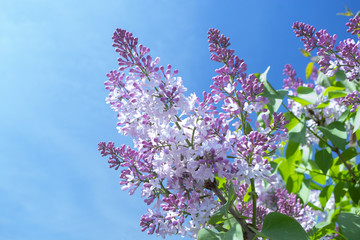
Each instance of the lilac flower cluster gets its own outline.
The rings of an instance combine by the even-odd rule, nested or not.
[[[356,15],[358,16],[353,17],[355,18],[350,19],[350,21],[345,25],[349,27],[350,28],[346,31],[349,32],[353,35],[360,34],[360,16]]]
[[[355,112],[358,107],[360,103],[360,93],[356,90],[351,93],[347,94],[347,96],[343,98],[341,102],[346,106],[351,106],[351,108],[350,112]]]
[[[282,74],[288,77],[284,79],[283,82],[284,83],[283,88],[289,90],[287,89],[296,90],[299,86],[303,86],[303,84],[304,84],[300,77],[296,77],[297,74],[295,70],[290,64],[286,64]]]
[[[317,41],[315,37],[314,38],[314,34],[316,30],[313,26],[306,24],[302,22],[295,22],[293,25],[294,32],[296,35],[296,37],[302,37],[301,40],[302,41],[304,42],[305,49],[310,52],[311,51],[316,47],[316,43]]]
[[[309,231],[315,224],[316,213],[312,208],[301,203],[299,198],[294,194],[289,192],[278,182],[265,189],[263,182],[257,181],[257,193],[259,197],[257,203],[257,212],[256,210],[257,218],[257,226],[259,230],[261,230],[265,216],[271,212],[278,212],[292,217],[296,220],[303,226],[306,231]],[[253,213],[253,203],[251,198],[248,202],[241,201],[245,196],[248,185],[244,184],[240,186],[237,196],[239,200],[237,207],[238,211],[244,216],[250,218],[247,220],[250,224]],[[275,182],[279,180],[280,179],[275,179]]]
[[[340,70],[345,72],[346,76],[350,81],[359,80],[360,78],[360,41],[355,42],[353,39],[346,39],[335,46],[337,35],[329,35],[326,30],[323,29],[317,32],[313,26],[299,22],[295,22],[293,25],[294,32],[297,37],[301,37],[301,41],[303,41],[305,49],[309,52],[316,48],[317,50],[317,54],[320,58],[318,63],[321,67],[321,70],[329,76],[333,76],[336,72]],[[353,34],[357,34],[360,32],[359,27],[360,17],[356,16],[349,21],[346,25],[350,28],[347,30]]]
[[[271,113],[264,107],[268,100],[260,94],[264,92],[263,84],[253,74],[247,75],[245,62],[234,54],[234,50],[228,49],[230,39],[220,34],[219,30],[211,29],[208,34],[209,48],[212,60],[225,64],[217,70],[211,86],[211,93],[204,92],[202,101],[195,94],[185,97],[186,90],[176,70],[172,70],[172,66],[158,66],[160,59],[149,56],[150,49],[138,43],[138,39],[125,30],[117,29],[113,35],[114,46],[119,54],[119,69],[110,72],[104,86],[110,92],[106,100],[117,114],[118,118],[117,128],[121,134],[130,136],[134,141],[134,150],[126,146],[116,147],[113,142],[99,144],[99,150],[103,156],[108,156],[110,167],[121,170],[120,174],[122,189],[127,190],[132,194],[139,189],[146,205],[153,205],[141,218],[140,224],[143,231],[164,237],[172,234],[189,235],[195,237],[200,228],[206,227],[210,216],[220,208],[219,196],[214,193],[216,177],[224,178],[229,182],[236,178],[235,189],[239,189],[240,185],[245,182],[249,184],[251,180],[271,180],[271,168],[267,154],[276,149],[286,137],[285,118],[283,114]],[[249,123],[250,113],[262,112],[262,123],[256,122],[254,129]],[[219,112],[217,105],[222,105]]]
[[[300,118],[302,114],[305,114],[306,121],[306,125],[314,132],[321,136],[323,134],[317,130],[316,126],[326,126],[331,123],[338,120],[343,112],[346,110],[346,105],[342,105],[342,100],[334,98],[330,99],[324,96],[325,88],[317,83],[317,80],[314,80],[314,83],[305,83],[298,77],[294,68],[290,64],[286,64],[284,70],[284,74],[287,78],[284,79],[284,88],[290,90],[289,95],[296,96],[296,89],[301,86],[313,88],[316,94],[317,94],[316,103],[303,106],[299,103],[291,99],[288,100],[288,105],[289,109],[293,112],[296,117]],[[310,146],[314,143],[318,143],[319,139],[315,136],[308,130],[306,132],[306,140],[308,145]],[[322,108],[317,108],[318,105],[325,102],[328,102],[328,105]],[[317,76],[313,69],[312,76]]]
[[[276,211],[287,215],[292,217],[298,221],[306,231],[309,231],[315,224],[314,218],[315,214],[312,212],[312,208],[308,206],[304,206],[304,205],[300,203],[300,199],[294,194],[292,193],[288,193],[286,189],[282,189],[278,188],[275,192],[275,196],[277,204],[277,209]]]

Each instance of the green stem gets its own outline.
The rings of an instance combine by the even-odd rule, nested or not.
[[[255,189],[255,183],[254,179],[250,179],[251,185],[252,196],[253,204],[253,208],[252,225],[255,229],[256,227],[257,210],[257,195]]]

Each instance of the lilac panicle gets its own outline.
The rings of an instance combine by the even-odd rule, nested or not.
[[[294,29],[294,33],[295,33],[297,37],[302,37],[301,40],[302,41],[304,42],[305,49],[310,52],[311,51],[316,47],[316,39],[314,36],[314,34],[316,30],[312,25],[306,24],[302,22],[295,22],[292,27]]]
[[[143,157],[139,152],[132,149],[123,145],[120,148],[115,146],[113,142],[108,142],[107,145],[104,141],[98,144],[98,148],[102,156],[109,156],[108,164],[109,162],[110,166],[108,167],[117,169],[120,167],[127,167],[121,171],[120,178],[122,179],[119,184],[123,185],[122,190],[129,189],[130,194],[133,194],[135,191],[145,180],[153,177],[152,173],[152,166],[151,162],[143,158]]]
[[[278,212],[292,217],[299,222],[306,231],[309,231],[315,224],[315,213],[311,207],[303,205],[298,197],[294,194],[289,192],[284,188],[280,187],[276,187],[273,185],[266,189],[262,189],[259,195],[259,199],[258,205],[265,207],[270,212]],[[264,187],[260,187],[260,189]]]
[[[308,206],[304,206],[304,205],[300,203],[300,199],[294,194],[292,193],[288,193],[287,189],[282,189],[278,188],[280,189],[276,189],[277,206],[278,207],[277,212],[279,212],[287,215],[292,217],[298,221],[305,229],[307,231],[309,231],[315,223],[314,221],[314,217],[312,212],[312,208]]]
[[[207,227],[209,217],[222,206],[208,183],[214,183],[216,176],[230,181],[235,179],[234,188],[239,189],[242,182],[250,183],[250,179],[271,179],[271,168],[267,154],[278,147],[279,142],[283,141],[286,133],[284,126],[286,122],[282,114],[269,115],[269,111],[264,108],[269,100],[262,95],[265,85],[254,75],[245,73],[247,67],[244,61],[234,54],[234,50],[228,49],[230,41],[217,30],[210,28],[208,39],[212,60],[223,63],[222,67],[217,70],[211,86],[211,93],[203,92],[202,101],[195,94],[185,97],[186,90],[178,73],[171,65],[158,67],[160,59],[149,56],[150,49],[138,43],[138,39],[125,30],[117,29],[113,37],[115,47],[120,56],[118,60],[119,68],[107,74],[108,79],[105,83],[105,88],[110,91],[106,101],[117,114],[118,118],[117,128],[121,134],[130,136],[134,142],[134,149],[125,146],[115,147],[115,143],[99,143],[99,150],[103,156],[107,156],[111,168],[119,169],[122,188],[133,194],[138,188],[146,204],[152,206],[141,218],[140,224],[143,231],[163,237],[174,234],[189,235],[195,238],[199,229]],[[240,128],[251,121],[250,114],[254,112],[263,112],[264,128],[257,124],[259,131],[247,128],[244,134]],[[258,219],[261,219],[265,210],[259,207]],[[216,106],[221,104],[221,113]]]
[[[312,74],[311,72],[310,79],[314,81],[317,80],[318,76],[318,70],[315,65],[313,65]]]
[[[326,30],[322,29],[315,33],[315,29],[313,26],[303,23],[295,22],[292,26],[297,37],[301,37],[301,42],[303,40],[306,51],[311,51],[317,47],[317,54],[319,58],[318,64],[322,67],[319,69],[329,76],[333,76],[338,70],[344,71],[348,80],[352,81],[360,79],[360,43],[356,42],[352,39],[347,39],[339,43],[338,46],[335,46],[337,37],[336,34],[332,35],[328,34]],[[357,35],[360,31],[360,18],[357,16],[349,20],[351,21],[346,25],[350,28],[347,31]]]
[[[212,90],[211,92],[214,96],[215,104],[223,100],[222,110],[227,113],[221,116],[225,119],[234,118],[239,118],[241,112],[246,112],[246,113],[241,121],[250,120],[249,114],[253,112],[265,111],[263,108],[268,101],[265,97],[261,96],[264,90],[263,85],[253,74],[248,75],[245,73],[247,66],[244,61],[234,54],[235,50],[227,49],[230,45],[229,39],[220,33],[220,31],[215,29],[210,29],[208,33],[209,50],[211,53],[211,60],[223,63],[224,65],[220,68],[216,70],[217,76],[213,77],[213,85],[210,86]]]
[[[290,64],[286,64],[282,74],[288,77],[283,80],[284,83],[283,88],[286,89],[291,89],[296,91],[296,90],[299,86],[303,86],[303,82],[300,77],[296,77],[297,74],[295,70]]]
[[[113,35],[113,40],[114,42],[112,46],[116,48],[116,52],[121,56],[118,59],[118,63],[120,67],[119,70],[122,71],[130,67],[137,66],[139,68],[132,69],[133,72],[137,72],[141,75],[145,75],[151,72],[156,72],[160,69],[154,66],[160,61],[158,60],[152,61],[152,57],[150,55],[146,55],[150,52],[150,49],[140,44],[138,46],[138,38],[133,36],[133,34],[123,29],[116,29]],[[147,72],[143,72],[146,68]]]
[[[330,66],[334,68],[337,66],[342,70],[345,72],[346,76],[350,81],[359,80],[360,78],[360,41],[356,42],[352,39],[346,39],[339,43],[339,44],[336,48],[337,53],[338,55],[338,59],[335,59],[331,64],[335,66]]]
[[[355,112],[358,107],[360,103],[360,93],[356,90],[351,93],[350,93],[345,97],[343,98],[341,102],[346,106],[351,106],[351,108],[350,112]]]
[[[360,34],[360,16],[356,15],[358,16],[354,16],[356,17],[350,19],[348,23],[345,25],[349,27],[350,28],[346,31],[349,32],[353,35]]]
[[[234,55],[234,50],[228,48],[230,45],[229,38],[224,36],[225,35],[220,35],[220,31],[216,29],[210,29],[208,32],[209,51],[211,52],[211,60],[219,62],[226,64],[223,68],[217,70],[217,73],[224,75],[237,76],[243,72],[246,71],[247,67],[243,60],[238,57],[239,56]]]

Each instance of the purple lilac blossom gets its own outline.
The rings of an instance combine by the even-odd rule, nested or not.
[[[299,86],[303,86],[303,82],[300,77],[296,77],[297,74],[295,70],[290,64],[286,64],[284,69],[283,71],[283,75],[288,77],[284,79],[283,82],[284,83],[283,88],[286,89],[296,90]]]
[[[306,24],[302,22],[295,22],[292,27],[294,29],[294,33],[295,33],[297,37],[302,37],[301,40],[302,41],[304,42],[305,49],[310,52],[311,51],[316,47],[316,39],[314,36],[314,34],[316,30],[314,27],[308,24]]]
[[[317,49],[317,54],[320,60],[317,63],[321,66],[320,70],[329,76],[333,76],[339,70],[345,72],[347,79],[351,81],[358,81],[360,78],[360,45],[359,41],[356,42],[352,39],[346,39],[342,41],[335,47],[337,35],[329,35],[326,30],[322,29],[315,33],[316,29],[312,26],[304,23],[295,22],[293,25],[294,32],[297,37],[301,37],[301,39],[304,43],[305,49],[310,52],[314,49]],[[345,25],[349,26],[348,32],[354,34],[358,34],[360,30],[359,26],[360,18],[357,16],[349,20],[351,21]]]
[[[307,206],[304,206],[304,205],[300,203],[300,199],[294,194],[292,193],[288,193],[286,189],[276,189],[276,193],[275,194],[277,205],[277,209],[276,211],[287,215],[292,217],[298,221],[306,231],[309,231],[315,224],[314,218],[314,214],[311,207]]]
[[[346,106],[351,106],[351,108],[350,112],[355,112],[358,107],[360,103],[360,93],[356,90],[351,93],[350,93],[345,97],[343,98],[341,102]]]
[[[310,80],[315,81],[317,80],[318,76],[318,70],[314,64],[313,67],[312,72],[310,76]]]
[[[360,15],[359,17],[358,15],[353,18],[349,20],[349,22],[345,25],[349,27],[350,28],[346,31],[349,32],[353,35],[360,34]]]
[[[322,136],[321,132],[317,130],[317,126],[326,126],[331,123],[338,120],[343,112],[346,110],[346,106],[341,104],[341,100],[333,98],[329,100],[324,94],[325,88],[317,83],[317,79],[314,80],[314,83],[305,83],[298,77],[296,77],[296,71],[290,64],[286,64],[284,71],[284,75],[288,77],[284,79],[284,88],[289,90],[289,95],[296,96],[296,90],[299,86],[310,87],[314,89],[317,96],[315,104],[311,104],[304,106],[297,102],[291,99],[288,99],[288,105],[289,109],[293,112],[296,117],[300,118],[303,113],[306,119],[306,125],[314,132],[318,135]],[[310,146],[314,143],[318,143],[319,139],[307,129],[306,132],[306,141],[308,146]],[[318,105],[325,102],[328,102],[328,105],[322,108],[317,108]],[[313,75],[315,70],[317,76],[317,71],[313,67]]]
[[[284,186],[280,182],[279,176],[275,176],[273,184],[266,188],[263,181],[258,181],[256,185],[256,191],[258,195],[257,208],[257,227],[260,232],[261,230],[263,221],[267,214],[271,212],[278,212],[292,217],[296,220],[303,226],[306,231],[309,231],[315,224],[315,218],[317,215],[313,209],[300,203],[300,199],[294,194],[287,191]],[[253,213],[253,205],[251,197],[248,202],[242,201],[245,197],[248,186],[247,184],[241,184],[237,196],[239,200],[237,206],[238,211],[244,216],[251,218]],[[251,223],[251,219],[247,219],[248,223]]]
[[[229,180],[236,179],[235,190],[244,182],[250,183],[250,179],[271,180],[271,168],[266,153],[277,148],[282,140],[286,138],[286,122],[283,114],[270,114],[264,107],[268,100],[260,94],[264,91],[263,84],[253,74],[247,75],[245,62],[234,54],[234,50],[229,49],[229,39],[213,28],[209,30],[208,36],[211,59],[225,65],[215,71],[218,75],[214,77],[210,93],[204,92],[201,101],[194,93],[186,98],[182,79],[177,76],[178,72],[169,65],[167,67],[159,66],[160,59],[149,56],[150,49],[138,43],[138,39],[125,30],[117,29],[113,35],[114,46],[119,54],[119,70],[110,71],[104,87],[110,91],[106,101],[117,114],[118,118],[117,129],[121,134],[130,136],[134,141],[134,149],[125,146],[115,147],[115,143],[99,143],[99,150],[103,156],[108,156],[110,167],[121,170],[120,176],[122,188],[132,194],[139,188],[145,203],[151,207],[141,218],[140,224],[143,231],[163,237],[174,234],[187,235],[195,238],[199,229],[206,227],[210,216],[222,206],[211,189],[206,187],[209,182],[215,182],[215,176]],[[262,112],[265,125],[264,129],[257,122],[258,130],[253,129],[246,134],[241,129],[250,119],[250,113]],[[258,216],[261,218],[265,210],[260,207]],[[222,105],[219,112],[217,105]]]

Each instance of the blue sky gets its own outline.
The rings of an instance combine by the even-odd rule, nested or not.
[[[331,34],[336,33],[339,40],[349,37],[345,29],[347,18],[335,14],[344,11],[344,4],[355,11],[360,10],[359,0],[285,1],[263,1],[167,0],[61,1],[31,0],[0,0],[0,7],[0,233],[0,239],[10,240],[31,239],[99,239],[116,240],[159,239],[141,232],[139,225],[140,216],[147,210],[139,195],[131,196],[120,190],[118,172],[108,168],[106,159],[101,157],[97,150],[97,143],[101,141],[115,141],[119,145],[124,143],[131,144],[131,140],[116,133],[116,116],[105,103],[106,92],[103,86],[108,71],[116,68],[116,55],[112,46],[112,33],[118,27],[133,32],[144,45],[151,48],[153,57],[160,56],[162,65],[171,64],[179,70],[189,93],[208,90],[214,71],[219,65],[210,61],[206,37],[207,29],[215,27],[231,38],[232,46],[248,65],[248,72],[262,72],[270,65],[269,81],[277,87],[281,88],[283,66],[287,63],[293,64],[302,78],[308,60],[299,53],[301,42],[292,34],[291,26],[294,21],[302,21],[315,25],[316,29],[327,28]]]

